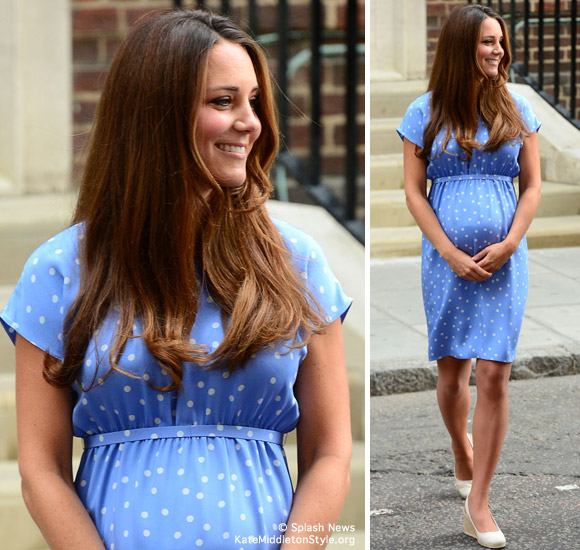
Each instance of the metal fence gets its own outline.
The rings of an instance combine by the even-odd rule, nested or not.
[[[547,10],[544,0],[537,0],[532,7],[530,0],[518,1],[513,0],[507,1],[478,0],[477,4],[486,4],[500,13],[509,27],[512,51],[514,55],[511,66],[513,71],[527,84],[533,88],[564,117],[580,130],[580,110],[578,94],[577,55],[577,41],[578,9],[577,0],[571,0],[550,2]],[[570,48],[569,59],[563,60],[561,55],[564,45]],[[567,31],[565,37],[562,32],[565,27]],[[551,48],[546,47],[549,42]]]
[[[177,7],[184,5],[195,5],[228,14],[240,9],[243,2],[243,16],[248,25],[248,30],[262,46],[275,46],[276,81],[278,88],[278,107],[280,115],[281,147],[274,172],[279,198],[285,199],[284,182],[288,173],[319,204],[325,208],[362,243],[364,243],[364,221],[360,213],[365,211],[359,206],[364,204],[364,185],[357,185],[363,178],[359,165],[357,151],[358,136],[357,117],[358,95],[357,89],[359,56],[364,57],[364,32],[358,29],[358,10],[365,8],[358,5],[358,0],[344,0],[346,12],[346,28],[342,30],[327,30],[323,24],[323,6],[321,0],[309,0],[310,20],[306,30],[295,31],[289,27],[289,0],[279,0],[277,4],[277,19],[275,31],[265,33],[260,27],[260,6],[258,0],[236,1],[235,8],[229,0],[191,2],[180,0],[174,0],[173,4]],[[324,56],[343,56],[345,69],[345,129],[344,133],[345,169],[338,186],[326,183],[322,166],[322,81]],[[308,160],[300,159],[291,153],[289,121],[291,99],[289,89],[289,80],[296,69],[296,64],[308,61],[310,78],[309,145]],[[309,40],[309,49],[301,53],[301,60],[291,56],[292,40]]]

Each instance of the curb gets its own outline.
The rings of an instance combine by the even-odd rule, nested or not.
[[[387,364],[386,362],[371,362],[370,377],[370,397],[431,390],[436,389],[437,379],[437,369],[435,361],[428,363],[416,358],[408,360],[396,360]],[[580,344],[569,348],[551,348],[525,352],[513,362],[510,380],[521,380],[545,377],[573,375],[580,374]],[[475,385],[474,370],[473,365],[470,385]]]

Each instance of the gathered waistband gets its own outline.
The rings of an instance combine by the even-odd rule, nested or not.
[[[513,184],[513,177],[509,176],[502,175],[486,174],[463,174],[461,175],[457,175],[447,176],[432,178],[432,183],[445,183],[449,181],[466,180],[464,181],[475,180],[484,180],[505,181]]]
[[[138,441],[174,438],[184,438],[213,437],[257,440],[282,445],[284,436],[282,432],[252,427],[216,424],[218,425],[195,425],[173,426],[163,426],[152,428],[142,428],[91,435],[84,437],[84,449],[116,444]]]

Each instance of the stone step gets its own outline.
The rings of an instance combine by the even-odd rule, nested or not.
[[[536,215],[540,217],[570,216],[580,214],[580,185],[574,185],[570,184],[545,181],[542,184],[542,191],[540,203]]]
[[[4,541],[1,547],[7,550],[47,550],[47,544],[29,514],[21,496],[20,477],[16,460],[0,460],[0,529],[0,540]],[[351,487],[337,525],[354,528],[355,532],[344,535],[347,540],[329,546],[338,550],[350,548],[364,550],[365,502],[365,461],[364,456],[365,450],[363,442],[355,442],[353,448],[353,456],[351,466]],[[286,445],[286,451],[289,467],[294,483],[297,478],[296,446],[292,445]],[[79,466],[79,457],[74,459],[74,472]],[[334,538],[338,539],[339,535]]]
[[[407,226],[414,225],[415,221],[408,210],[403,189],[370,190],[370,218],[371,228],[386,226]],[[572,216],[580,214],[580,186],[550,182],[544,182],[542,186],[542,197],[536,215],[538,217]]]
[[[15,401],[14,374],[6,373],[0,373],[0,461],[5,460],[14,460],[17,456],[16,412]]]
[[[371,82],[370,87],[370,118],[403,117],[409,104],[415,99],[426,92],[428,80],[412,80],[410,81],[376,82]]]
[[[67,226],[71,219],[74,202],[74,194],[55,194],[53,195],[41,195],[13,197],[2,197],[0,204],[0,257],[4,258],[0,263],[0,285],[13,284],[17,281],[24,263],[35,248]]]
[[[401,121],[402,117],[394,118],[376,118],[370,120],[370,156],[402,153],[403,149],[403,142],[396,131]]]
[[[371,258],[384,258],[415,255],[421,255],[421,232],[415,224],[414,226],[391,227],[375,227],[370,229],[370,254]]]
[[[5,372],[13,372],[14,358],[14,347],[11,341],[6,335],[4,330],[0,326],[0,376]],[[13,290],[14,284],[8,285],[0,285],[0,312],[8,300]]]
[[[528,248],[548,248],[574,246],[580,246],[580,215],[573,215],[569,216],[535,217],[527,233]],[[417,226],[405,226],[401,227],[376,227],[370,229],[370,253],[372,258],[382,258],[415,255],[421,255],[421,232]]]
[[[13,461],[0,461],[0,515],[0,539],[2,543],[2,548],[9,550],[47,550],[48,545],[34,522],[30,516],[21,495],[20,480],[17,462]]]
[[[574,246],[580,246],[580,215],[573,216],[539,217],[534,219],[527,234],[528,244],[530,248],[548,248]]]
[[[397,153],[374,155],[370,157],[370,190],[402,189],[404,185],[403,156],[402,152]]]
[[[370,193],[370,220],[371,228],[384,227],[398,227],[415,225],[415,221],[407,207],[405,197],[405,193],[403,189],[386,189],[384,190],[372,190]]]

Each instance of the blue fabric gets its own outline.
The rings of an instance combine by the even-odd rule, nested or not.
[[[244,547],[235,537],[264,536],[267,540],[251,548],[270,549],[279,548],[277,525],[286,521],[292,504],[293,491],[280,436],[296,427],[300,412],[292,389],[307,347],[290,350],[283,344],[264,350],[231,375],[223,370],[209,371],[192,364],[185,365],[182,391],[159,392],[150,387],[167,385],[170,376],[155,363],[138,336],[128,342],[118,366],[133,376],[115,372],[105,378],[109,368],[108,356],[118,316],[112,311],[87,350],[81,382],[88,388],[94,377],[98,385],[86,392],[79,383],[74,384],[76,399],[73,412],[74,435],[85,438],[86,447],[75,482],[78,494],[91,515],[108,550],[170,550],[200,548],[220,550]],[[40,246],[29,258],[10,301],[0,315],[3,325],[14,340],[16,332],[58,358],[62,358],[62,325],[78,289],[77,248],[82,226],[72,226]],[[351,303],[333,274],[318,244],[308,235],[287,223],[274,221],[292,254],[297,271],[310,287],[329,323],[345,315]],[[201,306],[190,338],[215,350],[223,338],[221,314],[206,290],[202,287]],[[134,329],[136,337],[142,329],[137,319]]]
[[[84,449],[114,444],[148,440],[191,437],[226,437],[236,439],[243,439],[264,441],[282,445],[284,433],[253,427],[249,428],[241,426],[225,426],[221,424],[213,425],[199,424],[180,426],[161,426],[153,428],[144,428],[88,435],[83,439]]]
[[[527,297],[528,281],[528,258],[526,238],[522,239],[518,248],[505,265],[484,282],[469,282],[457,276],[424,235],[422,241],[422,286],[429,341],[429,361],[448,356],[463,358],[480,358],[511,363],[515,357]],[[509,232],[517,204],[512,178],[519,174],[518,156],[523,142],[510,142],[493,153],[474,149],[471,161],[463,160],[465,156],[452,136],[444,152],[442,148],[444,133],[443,129],[433,143],[427,166],[427,177],[432,180],[428,196],[429,202],[446,234],[456,247],[473,256],[488,245],[503,241]],[[422,147],[424,129],[430,117],[430,92],[412,101],[397,131],[400,136]],[[540,125],[526,99],[517,93],[511,92],[517,107],[531,132],[537,131]],[[475,138],[482,144],[489,139],[489,130],[481,121]]]

